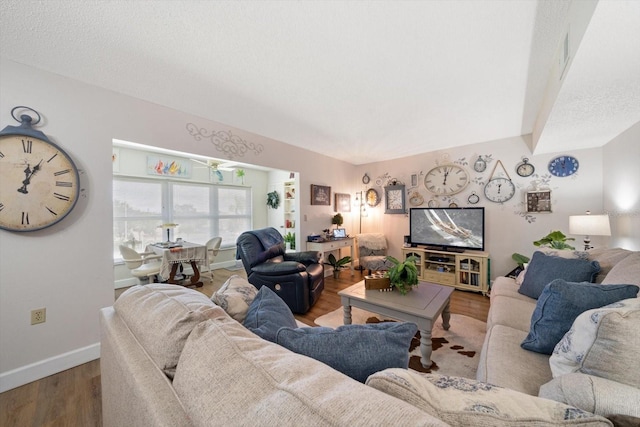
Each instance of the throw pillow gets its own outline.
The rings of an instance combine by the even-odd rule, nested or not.
[[[262,286],[250,306],[243,324],[247,328],[262,338],[272,342],[276,342],[276,333],[280,328],[285,327],[296,328],[297,324],[291,310],[281,298],[267,286]]]
[[[551,354],[557,344],[571,327],[578,315],[585,311],[607,305],[625,299],[635,297],[640,287],[633,285],[599,285],[586,282],[579,283],[567,282],[561,279],[556,279],[546,286],[539,298],[531,318],[531,325],[529,333],[521,344],[523,349],[545,354]]]
[[[345,325],[334,329],[325,327],[281,328],[276,335],[276,342],[291,351],[311,357],[324,363],[356,380],[364,383],[368,376],[376,372],[393,367],[407,369],[409,358],[408,350],[412,339],[417,331],[417,327],[414,323],[400,322],[382,322],[384,323],[361,325]]]
[[[633,253],[632,251],[620,248],[597,248],[589,250],[589,259],[597,261],[600,265],[601,269],[596,279],[596,283],[602,283],[605,278],[614,266],[625,258]],[[626,280],[617,280],[610,283],[633,283]]]
[[[245,318],[250,305],[253,301],[258,293],[258,289],[244,278],[237,275],[232,275],[222,286],[221,288],[212,295],[212,301],[224,309],[232,318],[241,323],[243,322]]]
[[[602,284],[621,283],[626,283],[640,285],[640,251],[632,252],[632,253],[620,261],[614,266],[603,280]]]
[[[595,261],[590,261],[579,259],[567,259],[559,257],[545,255],[544,253],[537,251],[533,255],[527,268],[527,271],[522,284],[518,292],[531,298],[538,299],[545,286],[555,279],[562,279],[572,282],[593,282],[600,269],[599,264]]]
[[[604,378],[640,388],[640,365],[637,358],[640,353],[640,298],[630,298],[607,306],[587,311],[578,316],[574,322],[572,327],[557,345],[549,361],[551,370],[554,378],[572,372],[579,372]]]
[[[574,407],[549,400],[536,397],[512,390],[465,378],[426,374],[421,374],[408,370],[389,369],[369,376],[366,384],[411,404],[452,426],[545,426],[578,425],[582,426],[595,425],[609,425],[606,419]]]

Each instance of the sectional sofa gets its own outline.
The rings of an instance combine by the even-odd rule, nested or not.
[[[120,296],[113,306],[101,309],[101,369],[103,425],[108,426],[291,426],[296,425],[331,426],[417,426],[468,425],[543,426],[548,425],[612,426],[608,419],[565,404],[471,379],[421,374],[407,369],[391,368],[375,373],[362,383],[312,358],[295,353],[277,344],[261,338],[243,326],[240,320],[255,293],[249,288],[235,290],[246,300],[243,307],[229,303],[228,299],[213,296],[218,304],[199,292],[174,285],[158,284],[133,287]]]

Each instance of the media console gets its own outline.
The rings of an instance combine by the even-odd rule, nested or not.
[[[458,289],[481,292],[487,296],[489,279],[489,253],[479,251],[467,251],[458,253],[415,247],[406,247],[402,249],[404,259],[412,255],[417,258],[416,262],[420,280],[454,287]]]

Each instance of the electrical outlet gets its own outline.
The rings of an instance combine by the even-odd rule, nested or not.
[[[39,324],[42,323],[46,322],[46,308],[39,308],[41,309],[36,309],[31,311],[31,325]]]

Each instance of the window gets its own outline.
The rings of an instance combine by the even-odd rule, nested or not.
[[[172,231],[172,239],[180,237],[187,241],[205,244],[211,237],[222,236],[222,246],[233,246],[240,233],[252,228],[251,190],[247,188],[166,180],[114,177],[113,186],[114,248],[114,259],[120,259],[119,245],[125,245],[142,252],[148,244],[166,240],[166,236],[158,226],[164,223],[178,223],[178,227]]]

